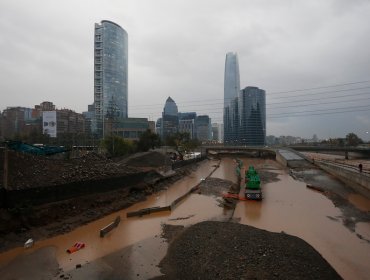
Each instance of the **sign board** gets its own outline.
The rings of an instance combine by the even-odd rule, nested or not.
[[[44,111],[43,114],[43,134],[46,134],[53,138],[56,138],[57,136],[57,128],[56,111]]]

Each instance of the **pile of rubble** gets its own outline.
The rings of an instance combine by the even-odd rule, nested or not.
[[[102,179],[123,176],[135,173],[142,171],[144,167],[151,169],[157,168],[159,164],[165,162],[164,155],[154,152],[143,153],[128,159],[117,162],[92,152],[85,155],[79,158],[73,159],[59,159],[47,157],[9,151],[8,176],[8,187],[14,189],[22,189],[47,186],[60,185],[73,182]],[[3,183],[1,179],[0,185]]]

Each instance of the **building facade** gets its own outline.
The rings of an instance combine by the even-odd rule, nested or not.
[[[115,122],[111,122],[108,119],[105,123],[105,129],[106,135],[110,135],[111,136],[115,135],[123,138],[129,140],[139,140],[140,136],[146,131],[151,128],[150,127],[150,126],[147,118],[124,118],[126,119],[122,119],[119,121]]]
[[[126,31],[116,23],[104,19],[100,24],[95,23],[94,50],[94,103],[95,113],[94,132],[100,137],[104,136],[105,122],[107,117],[119,119],[123,119],[128,117],[128,36]]]
[[[190,139],[195,139],[196,137],[195,125],[195,121],[197,116],[196,112],[183,112],[185,113],[180,112],[178,113],[179,121],[179,132],[188,133],[189,133]]]
[[[238,57],[236,53],[230,52],[226,54],[225,66],[224,81],[224,138],[223,136],[225,145],[230,145],[237,144],[238,140],[238,126],[239,122],[238,115],[238,98],[240,91],[240,81],[239,68]]]
[[[217,123],[212,123],[212,140],[217,143],[223,143],[223,124]]]
[[[256,146],[266,145],[266,110],[265,91],[256,87],[249,87],[244,88],[241,92],[239,101],[240,115],[239,142],[241,145]]]
[[[196,137],[199,141],[203,141],[203,142],[212,140],[212,133],[211,120],[208,115],[202,115],[197,117],[195,121],[196,131]]]

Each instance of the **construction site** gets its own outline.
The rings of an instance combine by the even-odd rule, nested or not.
[[[285,165],[275,158],[274,153],[209,153],[194,159],[179,161],[174,160],[172,151],[157,150],[122,158],[110,159],[91,151],[72,159],[60,153],[53,156],[43,156],[10,150],[0,153],[0,161],[7,164],[6,188],[2,185],[0,217],[0,272],[4,279],[113,279],[343,279],[365,279],[370,272],[366,263],[370,254],[370,200],[308,161],[293,168]]]

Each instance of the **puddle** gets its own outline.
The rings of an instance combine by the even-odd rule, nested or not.
[[[358,224],[357,222],[355,229],[356,233],[360,235],[361,237],[369,242],[370,242],[370,223],[360,222]]]
[[[349,202],[353,204],[356,208],[362,211],[370,211],[370,199],[367,198],[362,195],[353,193],[348,196],[348,198]]]
[[[279,175],[279,181],[262,185],[264,199],[260,202],[250,201],[238,203],[233,217],[240,220],[240,223],[275,232],[283,232],[302,238],[317,250],[337,271],[340,275],[346,279],[367,279],[370,272],[368,261],[370,258],[370,244],[366,244],[353,233],[346,228],[340,220],[332,219],[327,217],[337,217],[342,215],[341,211],[333,205],[331,201],[319,192],[313,192],[306,188],[306,183],[298,181],[296,181],[287,174]],[[364,231],[364,235],[370,233],[370,229],[361,225],[359,229]]]

